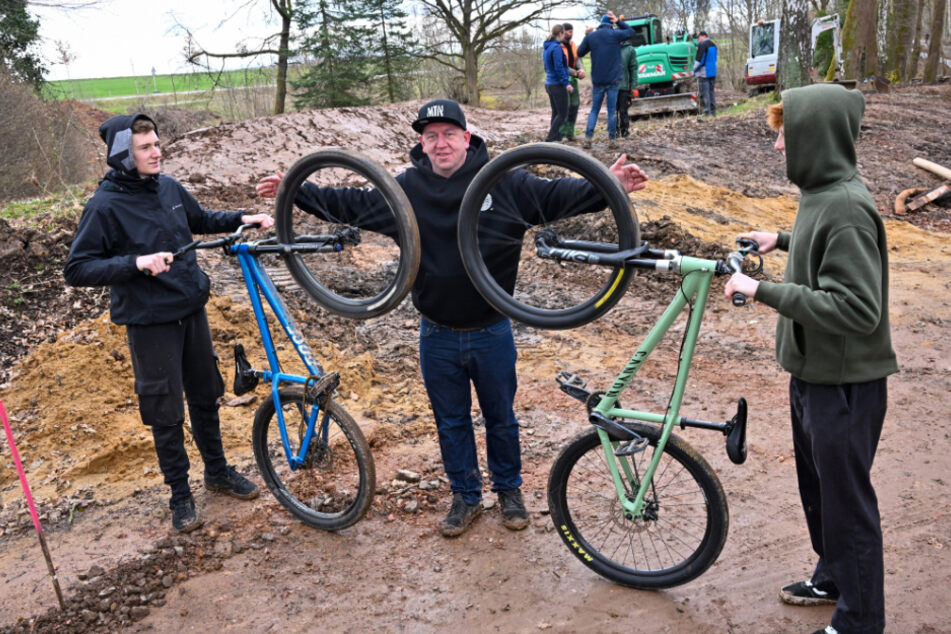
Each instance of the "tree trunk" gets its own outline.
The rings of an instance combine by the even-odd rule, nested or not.
[[[287,75],[289,52],[289,40],[292,16],[289,10],[285,11],[278,9],[282,19],[282,24],[279,42],[279,51],[277,63],[276,84],[274,108],[274,114],[281,114],[285,112],[285,106],[287,90]]]
[[[848,78],[862,79],[870,74],[874,74],[877,68],[877,42],[876,38],[877,6],[876,0],[852,0],[849,6],[843,31],[844,74]]]
[[[480,106],[480,98],[478,82],[478,57],[471,48],[464,51],[465,71],[465,88],[466,100],[468,104],[476,107]]]
[[[780,37],[780,47],[778,59],[778,83],[780,90],[808,85],[810,81],[810,72],[812,65],[811,34],[811,24],[809,18],[808,0],[784,0]]]
[[[926,0],[918,0],[916,26],[914,31],[910,65],[909,70],[909,79],[913,79],[917,76],[920,57],[921,55],[921,40],[923,17],[925,9],[925,4]]]
[[[947,4],[947,0],[934,0],[932,26],[929,39],[929,49],[924,71],[924,79],[927,83],[936,81],[938,71],[941,61],[943,49],[942,44],[942,39],[944,31],[944,23]]]
[[[913,45],[916,3],[911,1],[903,2],[892,2],[888,18],[887,47],[887,61],[885,69],[885,75],[892,79],[900,81],[908,81],[909,55]]]

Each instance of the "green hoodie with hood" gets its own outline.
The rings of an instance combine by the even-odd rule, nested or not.
[[[777,248],[790,251],[783,283],[761,282],[754,298],[778,310],[776,358],[785,370],[806,382],[832,385],[868,382],[898,371],[898,365],[891,342],[888,309],[888,252],[884,225],[873,199],[857,172],[855,145],[865,104],[863,94],[835,85],[814,85],[782,92],[787,177],[801,190],[801,200],[791,233],[779,233]]]

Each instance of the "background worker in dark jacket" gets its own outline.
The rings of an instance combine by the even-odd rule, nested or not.
[[[636,49],[628,39],[621,43],[621,67],[622,71],[617,100],[618,122],[618,132],[623,139],[629,136],[630,119],[628,111],[632,101],[632,90],[637,87],[638,70]]]
[[[73,286],[110,286],[111,296],[111,320],[126,327],[142,421],[151,427],[160,467],[171,492],[170,506],[174,528],[185,533],[201,525],[188,482],[189,462],[184,443],[184,391],[194,439],[205,465],[204,481],[206,488],[244,499],[256,498],[259,489],[227,464],[223,451],[218,414],[218,400],[225,391],[204,307],[209,295],[209,277],[199,268],[194,250],[173,261],[172,252],[193,241],[193,233],[217,233],[234,230],[242,224],[258,223],[264,229],[274,224],[270,216],[204,210],[174,178],[160,174],[161,153],[155,122],[145,115],[116,116],[103,123],[98,132],[107,146],[109,171],[85,207],[65,266],[66,281]]]
[[[820,632],[877,634],[885,630],[883,552],[881,521],[870,472],[886,413],[887,398],[886,377],[899,369],[891,342],[888,303],[888,250],[885,228],[873,198],[857,173],[855,145],[865,105],[863,94],[835,85],[815,85],[782,92],[782,102],[768,108],[769,124],[779,132],[775,148],[785,152],[788,178],[800,188],[801,199],[791,234],[756,232],[743,235],[758,240],[762,254],[778,248],[789,252],[783,283],[759,282],[738,273],[725,285],[728,298],[737,290],[777,310],[776,356],[782,367],[790,373],[790,406],[799,489],[812,545],[819,559],[811,578],[781,588],[780,599],[794,605],[836,604],[830,625]]]
[[[549,131],[545,140],[551,142],[561,141],[562,135],[562,128],[568,114],[569,96],[573,89],[570,83],[566,57],[563,52],[561,44],[564,38],[564,28],[562,24],[557,24],[552,27],[550,37],[544,42],[543,59],[546,76],[545,88],[548,94],[552,111]]]
[[[698,36],[698,44],[694,67],[694,73],[698,80],[698,85],[703,108],[702,115],[709,116],[716,116],[715,85],[717,70],[717,48],[715,44],[707,35],[706,31],[699,31]]]
[[[562,136],[570,141],[574,140],[577,116],[580,105],[580,97],[579,80],[584,79],[586,74],[578,54],[577,45],[572,41],[573,33],[573,24],[564,22],[564,38],[561,43],[565,56],[572,89],[569,93],[569,104],[567,117],[562,130]]]
[[[475,388],[484,419],[488,464],[493,490],[498,494],[504,526],[516,531],[527,527],[528,518],[520,488],[522,481],[518,424],[512,407],[517,387],[515,346],[510,321],[491,307],[475,289],[464,269],[457,244],[458,211],[466,188],[489,159],[484,141],[468,131],[464,113],[457,102],[442,98],[423,105],[413,126],[420,141],[410,152],[411,167],[396,177],[415,211],[421,242],[420,268],[412,289],[412,302],[420,313],[420,366],[436,423],[443,462],[454,497],[441,529],[443,536],[460,536],[482,512],[482,485],[471,413],[471,389]],[[588,182],[578,178],[543,179],[521,169],[505,175],[486,199],[483,211],[500,222],[492,234],[511,237],[497,242],[487,258],[490,271],[499,283],[510,291],[514,288],[523,235],[530,225],[542,223],[542,214],[551,219],[602,209],[604,205]],[[327,219],[343,219],[352,224],[373,225],[372,210],[382,202],[378,192],[359,188],[328,188],[306,183],[297,194],[296,204],[304,210]],[[611,168],[628,192],[644,188],[648,176],[622,156]],[[262,179],[257,188],[260,196],[274,197],[284,174],[279,173]],[[395,237],[395,229],[376,226],[375,230]]]
[[[599,27],[592,32],[587,34],[578,49],[579,58],[591,52],[592,106],[588,118],[585,134],[585,145],[590,146],[603,100],[607,102],[609,139],[613,141],[616,137],[616,117],[617,95],[621,80],[621,58],[620,43],[634,36],[635,32],[627,24],[622,22],[621,28],[615,29],[616,16],[610,12],[602,17]]]

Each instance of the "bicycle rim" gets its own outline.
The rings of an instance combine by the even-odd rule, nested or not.
[[[549,503],[557,530],[566,544],[580,561],[599,574],[619,584],[642,589],[668,588],[694,579],[713,564],[725,543],[729,521],[725,495],[715,474],[706,462],[685,442],[673,435],[669,438],[646,498],[648,505],[646,518],[631,520],[624,517],[597,431],[592,429],[577,436],[561,453],[552,468],[549,484]],[[640,424],[629,424],[630,428],[649,440],[648,449],[632,456],[617,457],[618,462],[627,460],[631,473],[643,475],[654,454],[660,434],[659,428]],[[637,491],[626,485],[628,498],[632,500]]]
[[[269,398],[259,408],[256,414],[253,431],[254,454],[261,474],[271,492],[285,508],[305,523],[326,530],[338,530],[356,523],[369,509],[375,489],[375,468],[368,444],[356,422],[335,402],[318,415],[317,429],[308,449],[306,463],[295,470],[291,469],[281,441],[279,426],[273,399]],[[298,390],[281,390],[280,399],[291,450],[298,454],[307,426],[303,394]],[[326,435],[318,433],[327,413]]]
[[[385,313],[399,304],[410,289],[418,270],[420,251],[418,230],[412,208],[401,188],[393,177],[370,159],[354,152],[337,148],[328,148],[304,157],[292,166],[283,179],[277,195],[275,217],[277,235],[283,244],[315,243],[314,236],[328,236],[358,229],[359,242],[347,241],[339,249],[316,253],[289,253],[284,256],[285,263],[295,281],[323,307],[335,313],[352,318],[369,318]]]
[[[629,197],[616,178],[602,163],[577,149],[549,143],[540,143],[515,148],[501,154],[486,165],[468,187],[461,206],[458,233],[459,249],[468,275],[482,296],[501,313],[534,327],[558,329],[575,327],[591,321],[608,311],[623,296],[631,275],[625,268],[543,259],[537,256],[535,242],[540,232],[553,231],[562,239],[605,243],[622,250],[635,247],[640,241],[637,219]],[[563,199],[557,190],[547,196],[544,187],[518,187],[515,199],[503,193],[517,188],[496,186],[505,181],[513,182],[520,178],[521,169],[540,179],[583,178],[592,186],[588,194],[576,200]],[[498,265],[507,258],[518,260],[518,271],[514,280],[498,273],[507,267]],[[554,217],[565,208],[586,209],[587,213],[559,220]],[[603,204],[591,204],[599,199]]]

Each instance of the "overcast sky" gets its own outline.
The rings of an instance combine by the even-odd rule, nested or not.
[[[276,19],[266,27],[264,10],[238,12],[232,20],[226,10],[246,3],[200,0],[102,0],[96,8],[65,10],[31,6],[30,10],[40,21],[40,34],[43,39],[41,51],[49,70],[47,80],[67,79],[67,67],[60,62],[55,41],[65,42],[75,59],[68,64],[68,76],[73,79],[150,74],[153,68],[159,74],[194,71],[195,67],[187,64],[184,59],[185,35],[175,27],[177,21],[192,30],[200,44],[208,50],[219,52],[233,52],[236,43],[244,39],[270,34],[278,30]],[[238,60],[236,67],[248,64]],[[260,63],[267,63],[267,58],[262,56]],[[260,7],[270,6],[262,1]]]
[[[151,74],[153,67],[158,74],[193,72],[197,68],[184,61],[185,35],[176,23],[188,26],[201,46],[212,52],[234,52],[237,42],[246,41],[250,47],[256,45],[262,37],[279,31],[279,23],[268,2],[240,0],[101,0],[96,7],[85,9],[53,9],[29,4],[29,10],[40,19],[41,52],[47,65],[49,80],[68,79],[77,79]],[[582,23],[578,18],[585,12],[578,6],[569,5],[559,10],[556,19]],[[65,43],[74,59],[67,66],[63,64],[56,45],[57,41]],[[247,60],[231,60],[231,69],[250,65]],[[262,55],[254,64],[274,63],[272,59]],[[576,40],[580,42],[584,31],[576,28]],[[250,5],[256,8],[240,10],[241,6]],[[540,24],[547,29],[547,20]]]

